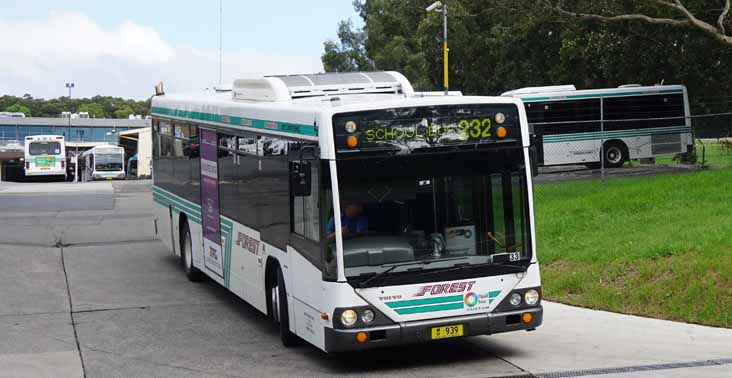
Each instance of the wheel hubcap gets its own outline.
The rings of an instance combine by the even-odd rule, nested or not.
[[[620,162],[622,157],[622,154],[620,150],[616,147],[612,147],[607,150],[606,157],[607,155],[607,160],[609,163],[616,164]]]

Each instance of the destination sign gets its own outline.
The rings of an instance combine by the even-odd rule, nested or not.
[[[341,114],[334,116],[333,123],[337,152],[380,151],[387,151],[391,153],[409,153],[437,147],[456,145],[498,143],[521,143],[520,125],[516,106],[511,104],[467,104],[424,107],[397,108]]]

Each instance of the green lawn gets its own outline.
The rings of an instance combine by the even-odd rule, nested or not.
[[[697,164],[702,164],[702,150],[704,150],[704,165],[709,166],[723,166],[728,167],[732,166],[732,150],[718,142],[706,142],[696,141],[697,155]],[[674,156],[663,156],[656,158],[656,164],[674,164],[679,162],[673,160]]]
[[[542,266],[542,279],[547,299],[581,306],[625,313],[732,328],[732,169],[636,178],[623,178],[608,180],[606,190],[601,190],[598,182],[579,181],[536,185],[534,189],[538,255]]]

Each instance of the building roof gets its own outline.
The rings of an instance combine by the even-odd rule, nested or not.
[[[71,118],[70,127],[116,127],[139,128],[150,126],[150,120],[142,119],[120,119],[98,118]],[[0,126],[50,126],[65,127],[69,126],[69,118],[63,118],[30,117],[22,118],[11,118],[0,118]]]

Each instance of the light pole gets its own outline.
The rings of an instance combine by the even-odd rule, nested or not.
[[[447,30],[447,4],[444,4],[440,1],[436,1],[426,8],[426,12],[438,12],[442,13],[443,19],[443,44],[444,80],[444,87],[445,95],[449,95],[449,80],[448,59],[448,55],[449,51],[448,47]]]
[[[70,141],[71,135],[71,123],[72,113],[71,94],[72,90],[76,85],[72,82],[67,82],[65,87],[68,89],[69,93],[68,99],[69,99],[68,128],[67,133]],[[78,182],[78,143],[77,141],[75,156],[74,155],[75,161],[75,167],[74,182]]]

